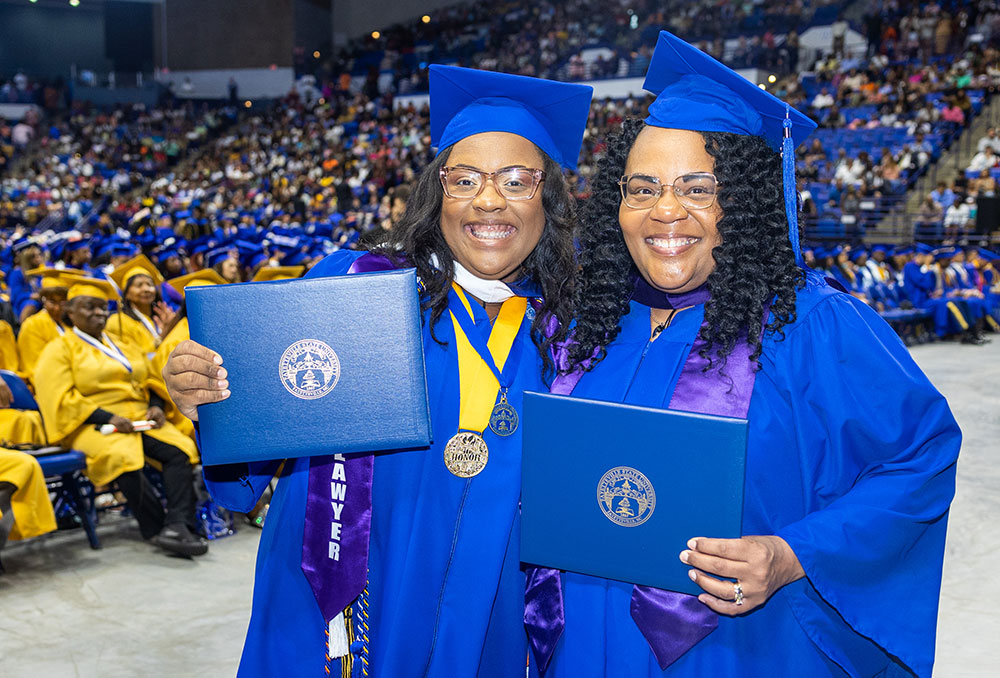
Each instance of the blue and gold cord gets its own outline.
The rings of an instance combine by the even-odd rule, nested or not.
[[[368,581],[357,600],[357,611],[355,616],[357,623],[351,648],[352,655],[356,655],[351,678],[369,678],[369,620]]]

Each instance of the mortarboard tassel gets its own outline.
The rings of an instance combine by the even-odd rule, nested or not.
[[[792,125],[790,118],[790,107],[786,104],[786,116],[783,122],[782,161],[783,186],[785,202],[785,207],[789,233],[789,237],[797,264],[803,266],[803,261],[799,239],[798,222],[798,195],[795,178],[795,166],[794,143],[791,133]]]

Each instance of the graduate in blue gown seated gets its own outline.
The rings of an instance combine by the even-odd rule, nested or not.
[[[597,167],[593,196],[581,212],[580,260],[575,330],[551,390],[585,398],[743,418],[749,421],[741,539],[720,539],[700,533],[675,548],[703,593],[696,597],[568,572],[530,569],[525,611],[534,655],[533,672],[552,677],[643,676],[931,676],[945,533],[961,434],[944,398],[921,372],[891,328],[868,305],[829,286],[823,278],[802,267],[795,210],[792,150],[816,125],[795,110],[787,111],[790,137],[782,139],[787,106],[715,60],[662,31],[644,87],[658,95],[645,121],[627,120]],[[670,440],[650,439],[648,444],[669,450]],[[691,505],[691,512],[712,510],[710,506]]]
[[[378,253],[338,251],[312,268],[310,278],[412,265],[421,279],[425,362],[434,442],[430,449],[376,454],[371,478],[370,525],[343,526],[342,533],[355,536],[370,531],[359,553],[341,542],[340,560],[358,566],[343,576],[329,573],[330,473],[317,479],[325,492],[310,493],[311,459],[287,459],[271,503],[258,554],[252,614],[239,672],[241,676],[319,676],[353,667],[375,676],[524,676],[527,654],[524,611],[524,575],[519,566],[520,431],[516,421],[524,390],[544,389],[543,370],[552,367],[547,348],[561,337],[542,319],[555,317],[563,328],[570,321],[574,262],[572,235],[575,224],[573,202],[560,167],[575,167],[593,95],[590,87],[459,68],[431,66],[430,74],[432,142],[439,152],[417,179],[405,212]],[[172,398],[184,415],[197,420],[196,405],[226,398],[228,382],[240,376],[210,350],[188,341],[177,346],[164,371]],[[278,468],[278,462],[204,469],[210,492],[221,505],[244,512],[252,508]],[[347,459],[347,475],[368,459],[371,455]]]

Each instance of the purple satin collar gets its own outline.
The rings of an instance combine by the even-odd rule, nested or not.
[[[679,294],[670,294],[657,289],[650,285],[641,275],[635,273],[632,300],[650,307],[660,309],[681,309],[705,303],[710,297],[706,282],[692,291]]]

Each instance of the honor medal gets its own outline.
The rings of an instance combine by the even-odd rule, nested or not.
[[[447,442],[444,451],[444,461],[447,468],[453,475],[462,478],[470,478],[479,474],[485,467],[488,461],[489,453],[488,447],[484,439],[477,433],[470,431],[460,431]]]

